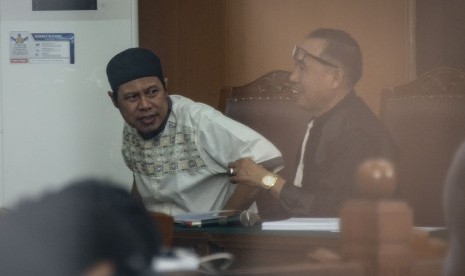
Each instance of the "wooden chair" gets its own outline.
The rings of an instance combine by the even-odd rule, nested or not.
[[[460,144],[465,138],[465,73],[456,69],[443,67],[433,70],[422,75],[417,79],[409,83],[385,89],[382,93],[380,117],[386,125],[399,149],[398,177],[399,193],[409,203],[413,210],[415,226],[444,226],[443,205],[443,186],[447,170],[454,154]]]
[[[297,156],[310,115],[305,111],[297,106],[295,102],[295,94],[292,90],[292,86],[289,80],[290,71],[276,70],[268,73],[249,83],[242,86],[231,87],[225,87],[222,91],[219,107],[228,116],[252,128],[274,143],[277,147],[282,152],[285,164],[284,170],[279,173],[287,180],[292,181],[294,174]],[[283,213],[275,207],[280,205],[267,193],[261,193],[258,197],[257,202],[260,213],[263,217],[268,218],[278,217]]]

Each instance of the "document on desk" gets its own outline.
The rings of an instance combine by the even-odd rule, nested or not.
[[[300,217],[298,218],[290,218],[285,220],[275,221],[266,221],[262,223],[262,230],[299,230],[320,231],[324,231],[339,232],[339,218],[304,218]]]
[[[239,215],[240,211],[234,210],[217,210],[219,211],[203,212],[191,212],[178,215],[174,216],[174,223],[180,225],[184,227],[197,227],[220,226],[231,225],[240,223],[239,219]]]

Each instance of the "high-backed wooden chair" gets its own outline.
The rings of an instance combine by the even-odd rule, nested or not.
[[[279,173],[287,180],[292,181],[294,173],[297,156],[303,137],[306,127],[310,119],[310,115],[305,111],[297,106],[295,102],[295,97],[289,79],[290,72],[280,70],[276,70],[268,73],[249,83],[242,86],[230,87],[225,87],[222,91],[219,108],[224,110],[224,114],[252,128],[274,143],[277,147],[282,152],[285,164],[284,170]],[[280,205],[267,193],[262,193],[257,200],[258,207],[261,215],[265,217],[273,217],[281,212],[274,208]]]
[[[413,210],[415,225],[430,226],[441,226],[445,225],[443,213],[443,186],[447,170],[450,164],[452,157],[460,144],[465,138],[465,72],[450,68],[438,68],[422,75],[412,82],[383,90],[381,102],[381,119],[384,121],[399,149],[398,179],[400,196],[406,199]]]

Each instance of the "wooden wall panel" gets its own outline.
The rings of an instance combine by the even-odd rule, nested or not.
[[[219,92],[224,83],[224,0],[139,0],[139,16],[140,46],[151,49],[159,55],[164,68],[164,73],[168,78],[168,89],[170,93],[184,95],[195,100],[216,106],[219,98]]]
[[[465,69],[465,1],[461,0],[450,0],[446,1],[440,0],[424,0],[416,2],[416,12],[417,16],[416,25],[417,31],[416,35],[417,51],[417,70],[418,74],[424,73],[434,68],[442,66],[449,66],[461,69]]]
[[[374,111],[378,113],[380,98],[380,93],[383,87],[400,84],[407,81],[408,46],[408,0],[377,1],[365,0],[310,0],[253,0],[226,1],[226,58],[225,71],[227,84],[235,85],[247,82],[269,71],[276,69],[292,70],[291,50],[294,44],[300,43],[310,31],[320,27],[326,27],[342,29],[350,33],[360,44],[364,58],[364,74],[357,88],[358,94],[363,97]]]
[[[409,34],[408,30],[409,0],[376,1],[368,0],[252,0],[139,0],[140,45],[154,50],[160,55],[169,81],[169,90],[217,107],[220,89],[225,85],[242,85],[267,72],[278,69],[293,70],[290,54],[293,45],[302,41],[307,33],[316,28],[321,27],[341,28],[352,34],[360,43],[364,56],[364,75],[357,87],[358,94],[363,97],[374,111],[378,113],[381,89],[385,87],[407,82],[409,54],[408,49]]]

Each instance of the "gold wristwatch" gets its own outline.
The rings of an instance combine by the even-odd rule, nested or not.
[[[266,175],[262,178],[261,185],[263,188],[268,190],[275,186],[276,183],[278,179],[278,177],[273,175]]]

